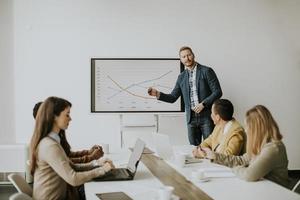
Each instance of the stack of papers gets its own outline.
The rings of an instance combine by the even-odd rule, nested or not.
[[[185,158],[185,164],[200,163],[201,161],[201,159],[196,158],[190,155],[186,155]]]
[[[214,178],[231,177],[235,177],[235,175],[231,170],[230,168],[219,168],[215,167],[217,168],[203,168],[203,169],[205,176],[205,177]]]

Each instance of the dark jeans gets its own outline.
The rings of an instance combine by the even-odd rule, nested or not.
[[[191,122],[187,124],[188,131],[188,135],[189,141],[191,145],[197,146],[201,143],[202,139],[202,135],[203,136],[203,140],[207,138],[212,132],[214,128],[214,125],[212,120],[210,116],[201,116],[200,118],[199,114],[193,113],[192,112],[191,121]]]
[[[77,187],[80,199],[81,200],[86,200],[85,193],[84,184],[81,185]]]

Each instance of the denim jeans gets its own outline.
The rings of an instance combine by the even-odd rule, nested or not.
[[[79,194],[80,200],[86,200],[85,193],[84,184],[83,184],[77,187],[77,189]]]
[[[212,132],[214,128],[214,125],[212,120],[210,116],[201,116],[201,117],[197,114],[192,113],[191,119],[190,123],[187,124],[188,132],[188,138],[191,145],[197,146],[201,143],[202,139],[202,135],[203,136],[203,140],[207,138]]]

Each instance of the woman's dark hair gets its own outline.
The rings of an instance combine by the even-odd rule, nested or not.
[[[69,156],[71,152],[71,147],[67,140],[66,135],[64,130],[61,130],[59,134],[61,140],[60,141],[61,145],[63,148],[67,156],[69,157]]]
[[[36,167],[37,156],[37,149],[38,145],[42,139],[48,136],[48,135],[52,130],[54,122],[55,116],[59,116],[61,112],[65,110],[67,108],[72,106],[72,104],[68,101],[64,99],[56,97],[49,97],[37,108],[36,121],[33,135],[31,139],[31,146],[30,144],[31,152],[31,164],[30,168],[32,176],[33,175]],[[60,130],[60,136],[63,135],[65,136],[65,132],[64,130]]]
[[[33,115],[34,119],[35,119],[39,108],[43,102],[40,102],[36,103],[33,109]]]
[[[59,134],[61,140],[60,141],[61,145],[63,148],[67,156],[69,156],[71,151],[71,147],[67,140],[64,130],[61,130]],[[33,116],[35,119],[39,108],[43,102],[40,102],[36,103],[33,109]]]
[[[233,105],[229,100],[225,99],[217,99],[214,103],[214,112],[220,116],[223,120],[228,121],[232,120],[234,111]]]

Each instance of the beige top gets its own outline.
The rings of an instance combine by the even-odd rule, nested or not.
[[[289,188],[288,167],[288,162],[285,145],[280,141],[271,142],[264,145],[261,151],[257,156],[252,159],[250,159],[247,153],[242,156],[237,156],[227,155],[216,153],[216,158],[213,162],[231,167],[233,167],[233,172],[240,178],[247,181],[256,181],[264,177],[281,185]]]
[[[214,151],[220,153],[227,155],[242,155],[244,152],[246,141],[246,135],[243,128],[239,123],[237,120],[234,119],[230,121],[231,123],[230,127],[224,135],[223,130],[223,128],[217,125],[214,129],[211,135],[203,141],[200,145],[202,147],[208,147]]]
[[[100,167],[93,169],[93,165],[91,163],[83,164],[72,164],[59,143],[58,143],[53,139],[49,137],[44,137],[40,142],[38,146],[37,167],[34,174],[33,198],[39,200],[43,199],[54,200],[66,199],[67,189],[67,184],[74,186],[78,186],[94,178],[102,175],[106,172],[104,168]]]

